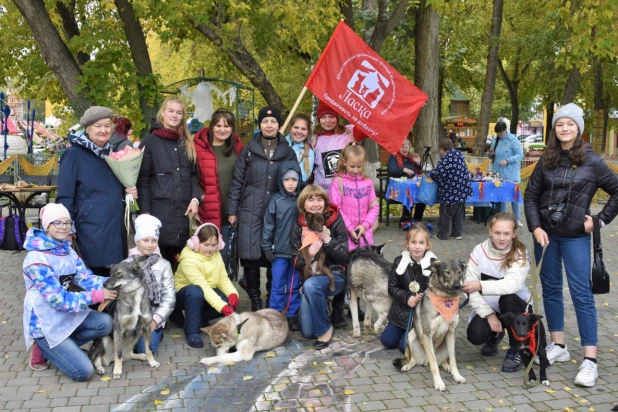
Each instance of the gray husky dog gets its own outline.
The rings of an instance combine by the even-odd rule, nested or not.
[[[207,333],[216,349],[217,356],[202,358],[199,363],[209,365],[224,362],[235,362],[251,360],[257,351],[270,350],[279,346],[285,341],[288,335],[288,325],[284,315],[272,309],[264,309],[254,312],[235,313],[219,320],[215,325],[201,329]],[[227,353],[232,346],[236,346],[236,353]]]
[[[349,304],[353,322],[353,336],[359,338],[361,333],[358,315],[358,306],[357,297],[361,298],[366,304],[366,312],[363,326],[366,331],[371,329],[372,313],[376,311],[378,317],[372,329],[377,332],[384,323],[388,315],[393,300],[388,293],[388,279],[392,264],[382,256],[384,245],[379,246],[363,247],[356,249],[350,253],[350,260],[347,269],[347,274],[351,295]]]
[[[458,300],[462,287],[467,264],[461,260],[457,261],[451,260],[442,263],[432,258],[431,271],[428,287],[422,299],[413,312],[413,317],[414,328],[409,331],[407,339],[405,358],[395,359],[392,364],[404,373],[410,370],[416,365],[430,366],[435,389],[441,391],[447,389],[440,375],[438,365],[451,374],[456,383],[466,383],[465,379],[458,371],[455,354],[455,331],[459,318],[459,305]]]
[[[151,331],[150,327],[152,316],[146,281],[140,268],[141,263],[148,258],[144,256],[129,262],[122,262],[112,267],[110,278],[104,283],[104,287],[110,290],[116,290],[120,293],[114,302],[115,306],[113,317],[113,330],[112,335],[96,339],[90,349],[89,354],[97,373],[101,375],[105,373],[105,368],[113,359],[114,365],[112,376],[114,380],[122,378],[123,354],[128,352],[130,359],[148,361],[150,367],[156,368],[161,365],[155,360],[151,351]],[[146,354],[136,354],[132,351],[140,337],[144,337],[145,349]]]

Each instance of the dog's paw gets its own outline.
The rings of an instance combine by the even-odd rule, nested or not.
[[[156,368],[160,367],[160,363],[155,360],[151,361],[149,361],[149,366],[152,368]]]
[[[446,387],[442,379],[438,377],[434,382],[434,388],[439,391],[445,391],[446,389]]]
[[[393,366],[397,369],[397,370],[402,371],[402,368],[405,364],[405,358],[397,358],[392,361]]]
[[[453,378],[456,383],[460,383],[461,384],[466,383],[466,379],[458,373],[452,375]]]
[[[440,366],[444,369],[442,370],[444,370],[449,373],[451,372],[451,368],[449,362],[447,361],[445,362]]]
[[[212,358],[203,358],[198,362],[205,365],[210,365],[212,362],[209,360]]]
[[[550,382],[548,380],[544,380],[543,382],[542,380],[542,385],[545,386],[549,387],[550,386]]]
[[[361,332],[360,327],[354,327],[353,330],[353,337],[356,338],[361,338]]]
[[[101,367],[100,367],[96,369],[97,374],[102,375],[106,374],[105,373],[105,368]]]
[[[121,379],[122,377],[122,372],[116,373],[118,372],[113,372],[112,374],[112,378],[115,380]]]

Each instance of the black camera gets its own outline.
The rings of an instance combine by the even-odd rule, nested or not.
[[[549,224],[551,227],[555,227],[559,225],[563,222],[567,215],[568,211],[568,205],[564,203],[560,203],[558,204],[550,205],[549,210],[551,213],[549,217]]]
[[[424,146],[425,150],[425,153],[429,153],[431,149],[431,146]]]

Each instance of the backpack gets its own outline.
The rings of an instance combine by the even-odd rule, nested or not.
[[[23,251],[23,244],[25,240],[27,229],[26,223],[17,215],[13,214],[1,219],[0,220],[0,249],[4,250]]]

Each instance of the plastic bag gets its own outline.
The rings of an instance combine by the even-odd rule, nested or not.
[[[438,185],[430,179],[426,180],[430,177],[426,176],[423,177],[416,195],[416,202],[419,203],[425,204],[429,206],[433,206],[437,201]]]
[[[228,276],[230,280],[234,281],[238,281],[238,275],[239,261],[237,251],[238,247],[236,237],[237,233],[236,232],[237,228],[236,225],[232,225],[230,228],[228,240],[228,246],[229,250],[225,258],[225,265]]]

